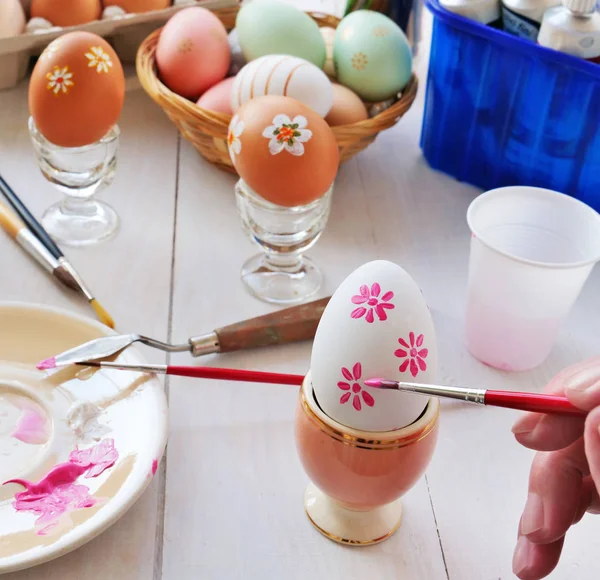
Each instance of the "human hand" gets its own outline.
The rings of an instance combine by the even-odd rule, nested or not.
[[[600,513],[600,357],[595,357],[567,368],[552,379],[543,392],[558,395],[565,395],[573,405],[590,412],[585,418],[528,413],[517,420],[512,429],[518,442],[526,447],[537,450],[530,473],[528,498],[519,525],[518,541],[513,558],[513,572],[522,580],[539,580],[549,574],[558,563],[565,535],[571,526],[579,521],[586,512]]]

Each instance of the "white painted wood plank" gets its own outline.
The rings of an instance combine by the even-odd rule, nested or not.
[[[114,317],[121,330],[144,333],[163,339],[167,337],[171,272],[177,141],[176,131],[164,115],[143,92],[128,92],[120,124],[122,136],[118,168],[114,183],[100,197],[113,205],[122,219],[122,229],[115,239],[97,246],[84,249],[62,248],[99,300]],[[4,576],[9,580],[94,580],[101,578],[147,579],[153,576],[160,480],[156,479],[137,504],[112,528],[82,548],[62,558],[36,568]],[[60,198],[42,176],[37,167],[27,131],[27,90],[24,82],[18,89],[0,93],[0,171],[38,218],[49,204]],[[4,233],[0,231],[0,300],[17,300],[50,304],[91,316],[93,312],[77,295],[64,291],[17,247]],[[165,360],[163,355],[148,350],[148,358],[157,362]]]

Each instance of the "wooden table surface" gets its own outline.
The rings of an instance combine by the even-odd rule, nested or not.
[[[427,473],[406,496],[404,520],[399,532],[384,544],[362,549],[341,546],[324,539],[309,523],[303,511],[303,492],[308,480],[295,453],[292,418],[297,392],[293,387],[250,385],[174,378],[167,382],[170,404],[170,433],[167,454],[152,485],[135,506],[111,529],[75,552],[42,566],[6,576],[9,580],[163,579],[167,580],[312,579],[321,580],[505,580],[512,578],[511,561],[520,513],[526,498],[528,469],[533,454],[516,444],[510,431],[517,412],[443,403],[439,444]],[[255,250],[240,228],[233,192],[235,180],[207,164],[178,133],[160,109],[132,82],[120,123],[122,137],[117,175],[112,186],[101,195],[122,217],[122,228],[116,239],[92,248],[65,251],[122,330],[178,341],[238,320],[275,310],[247,294],[238,278],[241,264]],[[424,31],[416,62],[421,84],[418,101],[397,126],[381,135],[370,148],[342,167],[336,182],[329,226],[311,254],[327,275],[320,296],[329,295],[354,268],[372,259],[389,259],[405,267],[422,287],[433,312],[439,340],[440,382],[478,387],[538,391],[560,368],[598,353],[600,346],[600,268],[594,271],[547,362],[533,372],[509,374],[489,369],[472,358],[464,347],[463,330],[469,239],[464,212],[479,191],[429,169],[418,148],[428,51],[428,16],[423,14]],[[38,171],[27,131],[26,82],[12,90],[0,92],[0,171],[37,215],[59,196]],[[5,236],[0,233],[0,298],[49,304],[88,314],[88,307],[55,284]],[[569,533],[561,562],[550,578],[563,580],[596,579],[599,573],[600,519],[588,516]],[[301,373],[307,371],[311,345],[305,344],[206,358],[207,364]],[[164,356],[145,349],[151,362],[164,362]],[[189,357],[180,355],[173,362],[190,363]]]

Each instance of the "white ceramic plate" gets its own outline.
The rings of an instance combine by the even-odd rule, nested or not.
[[[110,526],[134,504],[151,481],[165,448],[167,433],[167,403],[161,382],[153,376],[114,370],[102,370],[95,373],[71,367],[48,374],[34,369],[37,362],[82,343],[113,332],[94,321],[61,310],[35,305],[0,302],[0,574],[30,567],[66,554],[92,539]],[[143,364],[143,357],[133,348],[129,348],[116,359],[123,363]],[[24,480],[20,483],[1,484],[12,479]]]

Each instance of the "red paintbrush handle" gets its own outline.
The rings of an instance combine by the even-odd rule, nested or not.
[[[254,382],[293,385],[301,385],[304,379],[304,375],[298,375],[246,370],[216,368],[212,367],[176,366],[167,366],[167,374],[179,376],[201,378],[210,378],[233,381]]]
[[[572,405],[566,397],[531,393],[499,391],[487,390],[485,396],[485,404],[488,405],[509,408],[525,411],[550,414],[567,414],[577,416],[586,416],[586,412]]]

